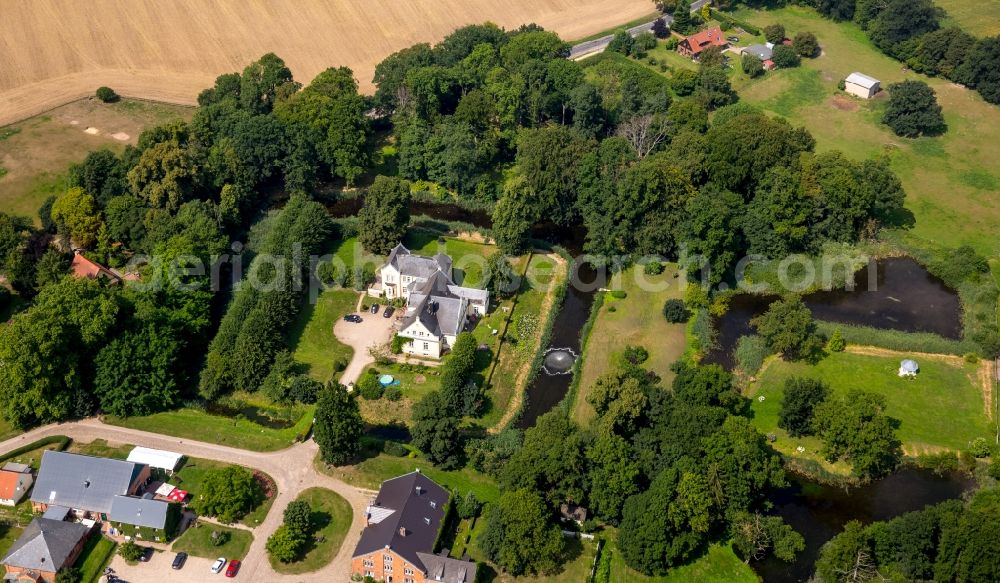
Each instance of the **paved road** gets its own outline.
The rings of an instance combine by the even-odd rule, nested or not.
[[[48,425],[0,443],[0,455],[46,436],[65,435],[82,443],[101,438],[113,443],[130,444],[173,451],[189,456],[218,460],[258,469],[267,473],[275,479],[278,489],[278,495],[264,522],[254,530],[254,541],[237,578],[246,581],[258,581],[298,583],[343,583],[349,580],[351,555],[363,528],[364,509],[371,494],[335,478],[318,473],[313,465],[318,449],[313,441],[302,443],[281,451],[264,453],[248,451],[215,444],[177,438],[138,430],[106,425],[94,418],[78,422]],[[335,559],[323,569],[309,574],[286,576],[276,574],[268,562],[265,549],[266,538],[281,524],[284,509],[301,491],[310,487],[325,487],[338,493],[350,503],[354,511],[351,527]],[[131,582],[159,580],[152,567],[139,578],[132,574],[127,580]],[[193,561],[191,565],[192,572],[203,572],[201,561]],[[158,557],[169,554],[172,558],[172,553],[158,553]]]
[[[575,60],[604,51],[612,39],[614,35],[608,35],[576,44],[571,49],[569,58]],[[651,31],[654,21],[649,22],[628,29],[628,32],[634,37],[646,31]],[[695,12],[700,11],[703,5],[711,0],[696,0],[691,3],[691,12]],[[672,25],[673,17],[667,13],[662,16],[668,26]]]

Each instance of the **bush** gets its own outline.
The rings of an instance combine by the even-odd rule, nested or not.
[[[784,26],[778,23],[764,26],[763,33],[768,42],[778,45],[785,39],[785,30]]]
[[[624,299],[627,297],[627,293],[623,290],[615,290],[611,292],[611,296],[616,299]]]
[[[977,353],[969,352],[962,356],[967,364],[974,364],[978,363],[980,359]]]
[[[390,349],[392,353],[397,355],[403,353],[403,347],[407,344],[412,340],[401,336],[397,334],[392,338]]]
[[[692,94],[698,86],[699,76],[697,72],[686,68],[683,68],[676,71],[673,75],[671,81],[671,86],[677,95],[682,96],[687,96]]]
[[[406,457],[409,453],[405,446],[398,442],[389,440],[384,442],[383,447],[383,452],[394,457]]]
[[[676,49],[680,41],[676,38],[672,36],[666,40],[664,45],[667,50],[671,51]]]
[[[981,458],[988,457],[990,454],[992,449],[989,443],[985,438],[980,437],[973,440],[969,444],[969,453],[976,458]]]
[[[97,89],[95,94],[97,98],[101,101],[105,103],[112,103],[118,101],[120,98],[113,89],[106,86],[102,86]]]
[[[951,451],[944,451],[937,453],[922,454],[917,457],[917,465],[922,468],[932,471],[936,475],[941,476],[956,472],[959,470],[959,461],[957,456]]]
[[[610,52],[615,52],[629,56],[635,53],[637,47],[636,46],[635,40],[626,30],[619,30],[614,35],[607,47],[606,50]]]
[[[842,91],[846,90],[846,79],[842,79],[838,81],[838,88],[841,92]]]
[[[403,396],[402,391],[398,386],[390,386],[385,389],[383,396],[388,400],[393,402],[397,402],[401,400]]]
[[[1000,480],[1000,455],[995,455],[991,460],[988,470],[988,475],[996,480]]]
[[[778,45],[774,47],[772,54],[772,60],[778,68],[791,68],[799,66],[800,62],[800,58],[796,52],[792,47],[785,45]]]
[[[797,54],[802,57],[811,58],[818,56],[820,49],[816,36],[812,33],[807,31],[797,33],[793,41],[793,47]]]
[[[357,384],[357,388],[361,396],[367,400],[378,400],[384,395],[384,388],[379,381],[379,373],[374,369],[369,369],[368,374],[362,375]]]
[[[642,32],[634,38],[634,45],[638,50],[647,51],[656,48],[657,44],[656,38],[652,32]]]
[[[213,546],[220,547],[224,545],[229,541],[231,537],[231,533],[227,531],[219,530],[217,531],[213,531],[210,537],[210,541]]]
[[[639,365],[649,359],[649,352],[642,346],[630,346],[626,346],[622,354],[623,359],[634,365]]]
[[[663,309],[663,314],[666,320],[671,323],[685,323],[690,317],[690,312],[687,308],[683,300],[677,299],[670,299],[665,302]]]
[[[757,56],[746,52],[741,59],[741,67],[744,73],[753,78],[761,76],[765,71],[763,64]]]
[[[830,337],[827,343],[827,349],[831,352],[843,352],[846,347],[846,343],[839,329],[836,329]]]
[[[120,556],[128,562],[137,562],[144,552],[142,548],[133,541],[128,541],[119,546],[118,552]]]
[[[645,275],[653,275],[653,276],[662,274],[665,270],[665,266],[661,261],[653,260],[646,263],[643,267],[643,271]]]
[[[733,354],[737,367],[744,375],[751,376],[755,375],[760,369],[765,358],[771,354],[766,341],[761,337],[757,335],[740,336]]]

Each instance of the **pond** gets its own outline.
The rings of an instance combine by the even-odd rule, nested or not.
[[[291,427],[295,424],[295,420],[285,419],[269,414],[270,412],[266,409],[243,403],[225,403],[211,402],[206,404],[205,409],[207,413],[218,416],[230,418],[242,418],[267,428],[274,429],[285,429]]]
[[[838,487],[821,485],[801,478],[792,478],[790,487],[776,492],[770,497],[776,513],[805,538],[806,547],[794,563],[788,563],[772,558],[751,564],[765,583],[795,583],[808,581],[823,544],[842,531],[847,521],[858,520],[865,524],[888,519],[960,496],[975,486],[973,478],[958,475],[941,477],[927,471],[913,468],[904,468],[889,476],[867,485],[846,490]]]
[[[960,339],[962,333],[960,300],[958,294],[912,259],[905,256],[880,260],[857,272],[854,279],[854,290],[837,290],[817,292],[804,296],[804,302],[818,320],[911,332],[933,333],[949,339]],[[720,364],[730,370],[734,365],[732,354],[739,337],[755,333],[750,320],[766,311],[768,306],[779,297],[772,295],[741,294],[732,298],[728,312],[722,318],[716,319],[717,347],[706,356],[703,362]]]

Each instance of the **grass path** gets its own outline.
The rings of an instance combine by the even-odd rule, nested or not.
[[[525,362],[517,371],[513,381],[514,393],[508,404],[502,418],[489,428],[489,432],[497,433],[507,426],[521,410],[527,388],[528,380],[534,359]],[[540,327],[544,325],[555,305],[556,293],[562,279],[566,278],[568,265],[564,259],[556,254],[548,254],[541,256],[552,261],[561,268],[558,275],[550,282],[538,313]],[[530,354],[536,354],[545,347],[540,346],[542,340],[541,329],[534,341]],[[532,256],[532,261],[539,256]]]

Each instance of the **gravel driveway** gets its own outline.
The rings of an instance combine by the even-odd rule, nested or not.
[[[392,317],[386,319],[382,315],[385,306],[380,306],[379,314],[374,314],[367,312],[355,312],[362,317],[362,323],[354,323],[339,319],[334,326],[334,334],[336,338],[354,349],[354,354],[352,359],[341,375],[340,382],[345,385],[354,383],[366,366],[375,361],[368,352],[371,347],[387,343],[391,341],[394,331],[393,326],[397,316],[401,314],[404,309],[397,309]]]

